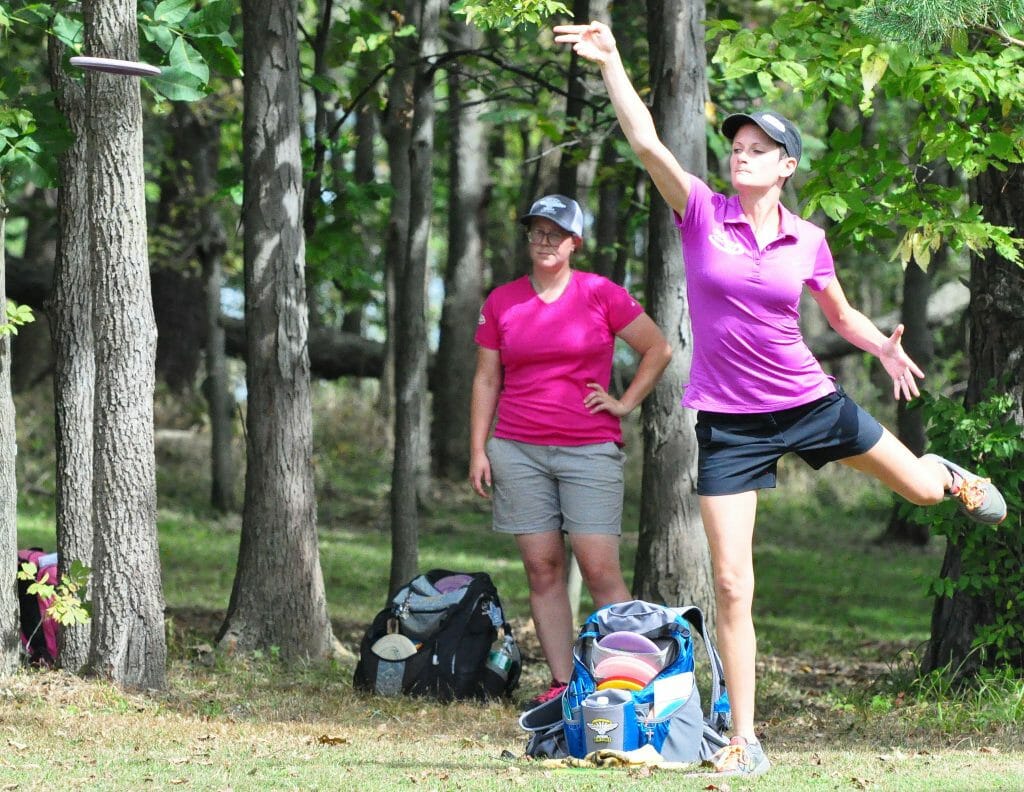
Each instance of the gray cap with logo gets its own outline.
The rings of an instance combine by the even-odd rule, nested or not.
[[[754,124],[773,140],[781,145],[789,155],[799,161],[802,153],[802,141],[801,136],[795,125],[783,116],[771,111],[759,111],[749,114],[739,113],[728,116],[721,125],[722,134],[731,141],[743,125],[750,123]]]
[[[575,200],[559,194],[551,194],[534,201],[528,213],[519,218],[522,224],[528,225],[531,217],[543,217],[553,222],[566,231],[582,238],[583,230],[583,214],[579,205]]]

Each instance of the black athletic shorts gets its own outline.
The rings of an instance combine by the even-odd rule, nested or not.
[[[837,383],[836,392],[804,405],[774,412],[743,414],[698,411],[695,430],[699,448],[697,490],[699,495],[724,495],[776,487],[777,461],[787,452],[793,451],[813,468],[818,469],[831,462],[868,452],[881,438],[883,430],[879,422],[853,401]]]

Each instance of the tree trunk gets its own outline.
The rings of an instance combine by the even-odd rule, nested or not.
[[[211,431],[211,505],[219,512],[226,513],[235,510],[235,468],[232,451],[234,400],[231,392],[227,364],[225,333],[221,320],[222,259],[227,246],[226,234],[213,197],[218,188],[217,171],[220,153],[221,127],[214,111],[200,118],[189,104],[176,103],[175,111],[185,135],[192,143],[188,156],[196,209],[195,226],[198,230],[195,254],[201,265],[205,290],[205,363],[206,375],[202,389],[208,405]]]
[[[927,374],[930,370],[934,347],[933,339],[928,325],[927,306],[931,291],[931,275],[912,261],[907,267],[904,273],[902,303],[902,321],[905,326],[903,345],[907,353]],[[903,516],[905,500],[895,497],[888,524],[879,541],[883,543],[924,546],[929,542],[930,534],[928,527],[916,522],[912,516]],[[907,401],[900,400],[897,407],[897,436],[914,454],[919,456],[924,453],[927,440],[923,415],[919,409],[907,409]]]
[[[583,71],[580,60],[575,51],[570,50],[570,57],[564,115],[562,121],[565,127],[565,134],[579,144],[583,142],[579,136],[579,123],[585,101],[586,92],[583,83]],[[578,167],[587,154],[583,146],[562,147],[558,168],[556,189],[558,193],[582,200],[578,194]],[[572,3],[574,24],[589,24],[591,17],[589,0],[576,0]]]
[[[413,70],[412,121],[409,138],[409,199],[407,252],[402,260],[403,268],[395,271],[396,301],[394,346],[395,358],[395,429],[391,497],[392,556],[389,589],[394,592],[418,572],[418,508],[423,447],[430,435],[424,432],[423,400],[428,392],[426,376],[427,348],[425,302],[428,245],[432,202],[432,175],[435,71],[429,59],[439,51],[438,29],[441,0],[414,0],[409,6],[407,17],[417,30],[417,64]]]
[[[626,246],[625,235],[626,223],[619,221],[623,218],[625,189],[622,180],[610,176],[618,159],[618,154],[613,142],[610,138],[604,141],[601,148],[601,167],[599,171],[597,219],[594,225],[595,249],[592,257],[593,271],[622,285],[625,272],[618,269],[619,251]]]
[[[648,312],[665,332],[675,352],[670,365],[643,407],[644,458],[639,543],[632,590],[637,597],[672,604],[699,603],[711,624],[715,617],[713,577],[695,489],[696,469],[695,413],[679,406],[681,384],[688,374],[692,348],[680,240],[669,207],[652,190],[645,298]],[[703,178],[706,169],[704,100],[705,94],[704,4],[672,0],[663,3],[647,1],[654,120],[664,142],[688,171]]]
[[[372,184],[376,177],[377,109],[371,101],[366,101],[356,109],[355,128],[356,139],[352,177],[358,186]],[[363,326],[364,305],[352,305],[346,307],[341,326],[342,331],[360,334]],[[367,251],[379,249],[379,229],[367,224],[362,226],[362,247]],[[365,66],[360,66],[360,83],[369,81],[373,76]],[[342,174],[336,169],[333,175],[338,182],[343,182]],[[339,287],[344,302],[344,288]]]
[[[382,126],[388,150],[388,160],[392,193],[385,244],[384,266],[384,307],[386,330],[379,384],[378,411],[384,418],[395,418],[395,350],[397,285],[398,273],[404,272],[409,248],[409,210],[412,190],[410,157],[414,108],[414,63],[416,56],[415,42],[406,37],[395,41],[394,65],[388,87],[388,98]],[[385,420],[384,424],[393,432],[393,423]],[[417,0],[408,0],[407,6],[415,6]],[[409,13],[400,16],[409,18]]]
[[[478,314],[482,300],[483,264],[483,227],[486,216],[486,195],[488,191],[486,126],[479,118],[484,109],[485,94],[456,69],[449,72],[450,136],[449,148],[450,198],[448,216],[448,254],[436,365],[445,375],[437,378],[433,394],[432,448],[434,471],[439,476],[454,480],[465,478],[469,463],[469,405],[475,359],[475,322],[471,319]],[[453,31],[454,45],[460,49],[472,49],[482,46],[483,36],[475,28],[456,22]]]
[[[1018,424],[1024,424],[1024,301],[1024,269],[1001,258],[995,251],[989,250],[983,255],[971,254],[971,318],[968,357],[971,366],[966,397],[967,406],[979,403],[990,380],[1000,381],[1002,390],[1012,396],[1014,404],[1010,417]],[[978,627],[993,622],[996,605],[992,600],[958,591],[950,598],[937,598],[933,609],[930,641],[923,665],[926,672],[950,665],[962,675],[972,675],[980,668],[981,658],[970,649]],[[972,199],[982,206],[985,219],[993,224],[1012,227],[1017,235],[1024,233],[1024,167],[1016,164],[1006,171],[988,170],[977,177],[972,184]],[[962,551],[958,542],[948,542],[941,575],[956,580],[961,567]],[[1011,513],[1007,520],[1019,520],[1020,516]]]
[[[92,585],[93,614],[89,665],[94,673],[124,685],[142,688],[162,688],[165,684],[166,643],[156,523],[156,497],[153,425],[156,331],[150,286],[145,207],[140,88],[138,79],[90,72],[86,79],[88,102],[88,199],[91,207],[90,254],[94,270],[92,312],[95,352],[93,521],[94,547]],[[136,5],[125,0],[83,2],[86,53],[135,61],[138,56]]]
[[[55,487],[57,552],[59,559],[59,574],[65,574],[74,560],[91,567],[93,563],[92,491],[93,485],[93,426],[95,367],[92,322],[92,271],[89,251],[90,217],[88,194],[86,106],[83,85],[68,78],[61,69],[64,47],[55,37],[50,37],[51,80],[56,94],[57,105],[66,118],[75,141],[60,157],[60,190],[58,196],[58,227],[53,284],[50,307],[54,364],[53,386],[54,390],[56,464]],[[85,669],[90,653],[90,625],[78,625],[60,629],[58,661],[61,667],[76,673]]]
[[[312,466],[312,429],[302,223],[302,168],[299,125],[299,71],[296,6],[287,0],[243,0],[244,58],[243,172],[245,195],[243,207],[245,291],[248,341],[247,370],[248,407],[246,483],[239,559],[228,611],[217,640],[229,651],[278,650],[285,659],[326,658],[332,654],[334,641],[328,616],[319,554]]]
[[[17,559],[17,487],[15,466],[16,452],[15,410],[12,396],[10,375],[11,351],[10,334],[0,332],[0,551],[7,559]],[[0,677],[12,674],[19,667],[19,611],[16,578],[8,571],[0,585]],[[0,183],[0,328],[7,323],[5,274],[5,236],[7,208],[3,195],[3,187]]]

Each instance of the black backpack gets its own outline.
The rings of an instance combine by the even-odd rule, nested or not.
[[[521,670],[521,657],[510,626],[505,617],[497,591],[489,575],[483,572],[459,573],[435,569],[416,577],[397,592],[387,607],[379,612],[363,636],[353,682],[355,688],[383,695],[414,695],[431,697],[443,701],[458,699],[485,699],[509,696],[517,687]]]

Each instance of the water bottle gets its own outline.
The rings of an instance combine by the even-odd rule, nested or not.
[[[495,641],[487,658],[486,667],[498,676],[505,683],[508,679],[509,672],[513,664],[519,657],[519,650],[512,637],[507,635]]]

